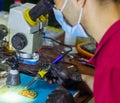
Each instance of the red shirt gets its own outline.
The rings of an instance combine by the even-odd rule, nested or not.
[[[120,20],[116,22],[107,30],[103,37],[97,46],[96,51],[96,52],[93,58],[91,58],[90,63],[91,63],[95,66],[94,83],[94,97],[95,103],[120,103]]]

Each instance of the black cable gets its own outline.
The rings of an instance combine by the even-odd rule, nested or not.
[[[61,59],[65,57],[68,53],[72,51],[72,47],[69,45],[65,45],[67,44],[61,43],[61,42],[49,37],[43,36],[43,38],[52,40],[53,41],[59,44],[60,45],[70,48],[68,49],[70,50],[66,51],[56,58],[52,63],[55,64],[61,61]]]
[[[44,36],[43,38],[49,39],[61,45],[69,48],[71,50],[65,51],[68,52],[72,51],[72,47],[69,45],[65,45],[67,44],[61,43],[61,42],[54,39],[53,38]]]

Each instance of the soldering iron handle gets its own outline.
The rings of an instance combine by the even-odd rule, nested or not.
[[[53,3],[49,0],[41,0],[35,5],[37,6],[35,6],[30,10],[29,14],[30,16],[33,21],[37,21],[35,20],[40,17],[42,15],[43,15],[47,14],[51,12],[53,7]]]
[[[62,60],[62,58],[63,58],[72,50],[68,51],[57,57],[57,58],[51,63],[56,64]]]
[[[61,60],[63,57],[63,55],[61,55],[55,59],[55,60],[51,63],[56,64],[60,61],[61,61]]]

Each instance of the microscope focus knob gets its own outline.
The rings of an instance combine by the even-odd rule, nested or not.
[[[12,41],[12,46],[17,50],[22,50],[27,44],[27,40],[25,35],[21,33],[19,33],[15,34],[12,38],[11,43]]]
[[[5,25],[1,24],[0,25],[0,40],[3,40],[4,37],[7,36],[8,32],[7,27]]]

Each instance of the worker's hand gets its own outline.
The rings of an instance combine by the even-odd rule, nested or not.
[[[63,66],[61,66],[57,64],[47,64],[45,68],[43,69],[47,68],[48,72],[44,75],[44,80],[50,83],[56,83],[60,84],[66,88],[71,89],[76,89],[76,85],[77,87],[79,83],[80,84],[82,80],[80,74],[78,72],[74,71],[71,69],[67,68]]]
[[[60,87],[58,88],[52,92],[52,93],[48,95],[48,97],[46,101],[46,103],[74,103],[74,99],[72,95],[73,94],[68,93],[70,92],[68,91],[64,88],[62,87]]]
[[[82,79],[89,87],[91,91],[93,91],[93,87],[94,77],[90,75],[81,74]]]

